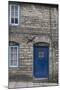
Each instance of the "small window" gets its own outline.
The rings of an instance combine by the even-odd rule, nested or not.
[[[8,55],[9,61],[9,67],[18,67],[18,46],[9,46],[9,57]]]
[[[44,52],[40,51],[39,54],[39,58],[43,58],[44,56]]]
[[[13,5],[15,4],[11,5],[10,6],[10,24],[14,25],[18,25],[19,21],[19,5]]]

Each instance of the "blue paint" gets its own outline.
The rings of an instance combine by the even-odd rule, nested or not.
[[[34,77],[39,78],[48,78],[48,71],[49,69],[48,66],[49,68],[48,63],[49,59],[48,61],[49,57],[49,47],[47,46],[34,46],[34,63],[33,61],[34,65],[33,70]]]

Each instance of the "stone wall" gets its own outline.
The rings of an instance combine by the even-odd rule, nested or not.
[[[55,79],[56,75],[57,76],[58,69],[57,65],[58,67],[58,10],[57,6],[46,5],[38,4],[34,4],[30,3],[32,4],[26,3],[18,3],[20,6],[19,25],[17,26],[11,26],[9,23],[9,41],[14,41],[19,43],[20,44],[19,49],[19,64],[18,68],[12,69],[14,68],[9,68],[9,73],[12,74],[10,73],[17,74],[21,74],[28,75],[32,77],[33,77],[33,45],[38,42],[45,42],[49,43],[50,47],[49,48],[49,78],[51,79]]]

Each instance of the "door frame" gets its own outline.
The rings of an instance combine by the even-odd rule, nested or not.
[[[34,49],[35,45],[40,46],[47,46],[49,50],[49,43],[43,42],[37,42],[39,43],[34,43],[33,46],[33,69],[32,67],[33,71],[32,69],[33,73],[32,71],[33,75],[33,79],[36,80],[48,80],[49,78],[49,52],[48,55],[48,77],[46,78],[38,78],[34,76]]]

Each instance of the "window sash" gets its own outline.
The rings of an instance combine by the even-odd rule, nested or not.
[[[9,46],[9,50],[8,57],[9,63],[9,67],[18,67],[18,46]],[[11,48],[14,48],[12,49],[16,48],[17,49],[15,53],[14,50],[11,52]],[[13,64],[16,63],[16,65]],[[12,61],[12,65],[11,63]],[[12,56],[11,57],[11,55],[12,55]],[[15,57],[16,57],[16,58],[15,59]]]
[[[19,6],[18,5],[10,5],[10,23],[11,25],[18,25],[19,24]],[[12,10],[12,6],[15,8]],[[13,23],[12,23],[12,20],[13,20]],[[16,9],[16,7],[18,8]],[[17,10],[17,11],[16,11]]]

